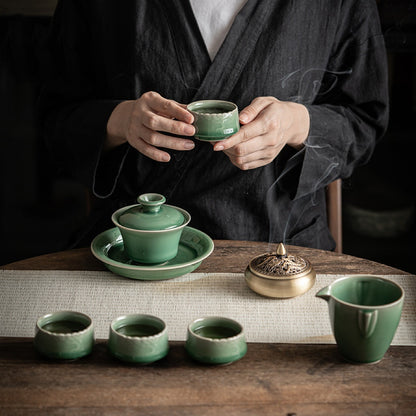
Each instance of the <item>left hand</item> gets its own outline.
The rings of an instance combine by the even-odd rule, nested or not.
[[[309,129],[309,113],[305,106],[297,103],[280,101],[274,97],[258,97],[247,107],[240,112],[240,122],[242,126],[239,132],[224,140],[214,144],[214,151],[223,151],[234,165],[242,170],[252,169],[266,165],[273,161],[286,144],[296,148],[301,148],[308,135]]]

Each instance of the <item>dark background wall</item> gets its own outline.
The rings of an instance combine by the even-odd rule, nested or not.
[[[61,175],[54,167],[48,157],[37,128],[35,114],[36,99],[41,83],[42,45],[56,0],[47,0],[31,3],[21,0],[0,0],[0,237],[0,265],[32,256],[65,249],[74,229],[80,227],[88,209],[88,199],[86,190]],[[379,145],[371,162],[356,172],[353,177],[343,182],[343,249],[345,253],[374,260],[416,273],[416,229],[415,222],[416,188],[415,184],[416,172],[416,0],[380,0],[378,4],[389,57],[391,120],[387,134]]]
[[[412,0],[379,0],[378,5],[388,54],[390,86],[390,101],[391,107],[389,128],[383,140],[379,143],[371,162],[366,166],[357,170],[350,180],[343,181],[343,210],[344,252],[388,264],[416,274],[416,224],[415,217],[416,195],[416,161],[415,157],[416,141],[416,2]]]
[[[86,214],[87,204],[86,191],[78,185],[61,176],[49,159],[36,125],[36,101],[41,85],[41,67],[43,63],[43,43],[47,34],[50,18],[47,14],[54,5],[52,1],[41,2],[24,8],[25,2],[12,0],[6,4],[11,8],[2,7],[6,2],[0,2],[0,164],[0,265],[31,256],[64,249],[75,227],[79,227]],[[13,13],[20,4],[22,12],[30,15]]]

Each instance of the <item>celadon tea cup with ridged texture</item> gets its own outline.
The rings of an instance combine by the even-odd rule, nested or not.
[[[187,107],[194,117],[195,136],[198,140],[215,142],[223,140],[238,132],[240,128],[238,108],[237,105],[231,102],[219,100],[200,100],[189,104]]]
[[[349,361],[360,363],[375,363],[381,360],[390,346],[400,321],[404,297],[404,291],[399,285],[392,281],[377,276],[365,275],[357,275],[336,280],[330,285],[320,290],[315,296],[327,300],[332,331],[341,354]]]
[[[82,313],[73,311],[58,311],[41,317],[37,320],[34,341],[34,346],[38,352],[47,357],[55,359],[76,359],[87,355],[91,353],[94,345],[94,331],[91,318]]]
[[[141,364],[147,364],[161,359],[167,355],[169,349],[167,328],[165,322],[159,318],[155,316],[143,314],[131,314],[116,318],[111,324],[110,327],[108,346],[110,353],[115,357],[126,362]]]
[[[228,364],[240,359],[246,354],[247,348],[243,327],[236,321],[225,317],[214,316],[196,319],[188,327],[185,347],[191,358],[202,363],[209,364]]]

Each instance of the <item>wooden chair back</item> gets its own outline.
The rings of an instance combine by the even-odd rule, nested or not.
[[[341,179],[338,179],[328,185],[326,194],[327,198],[327,205],[328,223],[331,234],[335,240],[336,244],[335,252],[342,253],[342,183]]]

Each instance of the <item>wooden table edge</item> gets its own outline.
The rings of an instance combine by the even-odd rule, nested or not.
[[[322,274],[371,274],[394,275],[411,275],[407,272],[387,265],[345,254],[317,249],[287,245],[286,248],[288,253],[306,258],[310,261],[316,272]],[[252,258],[266,252],[273,252],[278,245],[265,242],[258,242],[234,240],[214,240],[214,251],[199,267],[195,272],[226,272],[243,273]],[[1,270],[81,270],[102,271],[107,270],[103,264],[93,256],[89,247],[74,249],[44,254],[24,259],[0,266]]]

